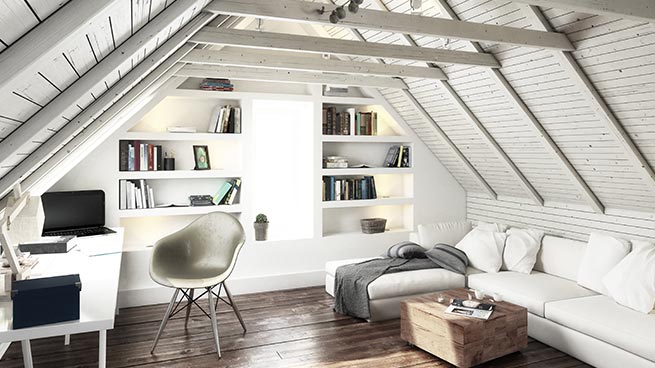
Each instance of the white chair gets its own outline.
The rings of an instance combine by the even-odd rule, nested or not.
[[[199,218],[184,228],[159,240],[154,247],[150,265],[150,276],[158,284],[175,289],[151,349],[152,354],[169,319],[182,310],[186,309],[185,329],[188,323],[191,305],[195,303],[211,320],[213,333],[219,359],[221,355],[216,317],[216,309],[219,299],[232,307],[245,333],[246,327],[239,311],[225,282],[233,270],[240,250],[245,242],[245,233],[239,221],[231,215],[223,212],[213,212]],[[208,314],[196,301],[207,294],[209,309]],[[205,289],[202,294],[194,298],[194,289]],[[228,300],[223,299],[219,294],[224,287]],[[186,298],[186,304],[179,309],[180,303]],[[177,302],[179,292],[183,294]],[[213,291],[218,286],[218,292]]]

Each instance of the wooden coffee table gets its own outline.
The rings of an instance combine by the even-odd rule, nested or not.
[[[507,302],[498,302],[493,313],[488,320],[444,313],[450,302],[451,298],[460,298],[467,299],[467,289],[455,289],[407,299],[401,302],[401,338],[406,341],[436,356],[457,366],[466,368],[510,354],[526,347],[528,342],[527,327],[527,309]],[[441,304],[437,302],[437,295],[442,295],[446,298]]]

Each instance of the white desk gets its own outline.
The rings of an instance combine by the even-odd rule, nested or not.
[[[80,320],[45,325],[13,330],[12,325],[12,302],[0,302],[0,343],[21,341],[23,352],[24,364],[26,368],[32,368],[32,361],[31,350],[29,339],[33,339],[68,335],[95,331],[99,331],[99,368],[106,368],[106,331],[113,328],[116,309],[123,237],[123,229],[114,229],[118,233],[108,235],[80,238],[77,247],[65,254],[38,255],[39,262],[32,271],[31,278],[72,274],[79,273],[81,278],[82,286],[80,297]],[[44,313],[47,313],[47,301],[43,300]]]

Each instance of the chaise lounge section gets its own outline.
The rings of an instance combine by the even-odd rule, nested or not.
[[[440,268],[383,275],[368,286],[372,322],[400,317],[400,300],[413,296],[466,286],[479,290],[484,290],[487,294],[498,293],[507,301],[526,307],[528,311],[528,332],[530,336],[592,365],[603,368],[627,367],[634,368],[655,368],[655,315],[638,312],[618,304],[611,298],[578,285],[576,280],[587,243],[546,235],[542,241],[536,264],[530,274],[502,270],[497,273],[486,273],[469,267],[466,277]],[[447,238],[453,245],[463,238],[462,230],[472,226],[467,222],[429,225],[430,234],[412,235],[412,240],[425,247],[429,247]],[[363,261],[370,258],[327,262],[326,267],[326,291],[333,296],[334,276],[339,266]],[[420,243],[427,239],[430,243]]]

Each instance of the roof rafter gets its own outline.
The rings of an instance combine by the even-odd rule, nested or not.
[[[609,129],[614,135],[618,142],[626,153],[629,160],[638,171],[640,175],[651,192],[655,194],[655,172],[646,159],[642,154],[625,129],[576,60],[574,56],[569,52],[560,51],[553,52],[559,60],[559,65],[566,69],[567,73],[576,83],[586,98],[594,107],[594,111],[600,119]],[[532,18],[536,20],[536,24],[547,31],[553,28],[540,10],[536,6],[528,5],[527,10]]]
[[[655,22],[655,3],[651,0],[623,0],[619,1],[613,0],[515,0],[515,1],[536,6],[569,10],[592,14],[607,15],[615,16],[644,22]]]
[[[558,33],[528,30],[509,27],[451,20],[365,9],[361,9],[356,13],[350,14],[339,22],[337,26],[360,29],[368,29],[411,34],[517,45],[540,48],[551,48],[569,50],[574,50],[573,46],[565,36]],[[313,2],[280,0],[276,1],[262,0],[215,0],[206,6],[206,10],[224,14],[296,21],[333,26],[328,19],[329,14],[337,5],[324,5],[324,13],[321,15],[319,4]]]
[[[0,54],[0,92],[13,86],[14,82],[23,80],[34,74],[36,69],[47,64],[54,56],[69,37],[78,33],[91,22],[105,14],[119,0],[103,1],[85,1],[79,0],[70,2],[64,6],[17,41],[8,49]]]
[[[116,49],[39,111],[28,120],[22,124],[5,139],[0,144],[0,165],[4,164],[14,156],[22,151],[25,146],[29,144],[34,137],[46,131],[54,117],[62,116],[69,107],[77,103],[80,98],[91,90],[95,85],[120,68],[123,63],[139,53],[145,44],[156,37],[158,33],[170,26],[184,13],[192,9],[197,4],[197,0],[177,0]],[[116,96],[108,96],[112,99],[106,99],[108,106]],[[109,95],[106,91],[103,96]]]
[[[0,179],[0,195],[4,195],[12,188],[14,184],[20,181],[42,162],[46,160],[64,144],[88,125],[95,121],[102,122],[103,112],[110,111],[117,100],[127,93],[145,76],[150,74],[160,64],[187,42],[192,34],[214,18],[215,14],[207,13],[200,13],[170,38],[107,91],[49,139],[41,145],[14,168]],[[180,58],[192,49],[188,47],[184,53],[179,51],[176,55]],[[182,1],[176,1],[175,4],[182,3]],[[173,8],[172,4],[167,10]]]
[[[224,49],[219,51],[211,50],[195,50],[184,57],[182,61],[192,64],[221,65],[229,66],[258,67],[279,69],[343,73],[349,74],[386,76],[397,77],[401,76],[439,80],[448,78],[439,69],[399,65],[389,65],[383,66],[379,64],[367,62],[346,61],[335,59],[329,59],[297,53],[286,53],[282,54],[266,51],[240,48],[228,50]]]
[[[495,152],[499,159],[516,178],[532,200],[539,205],[543,205],[544,201],[542,197],[527,179],[496,141],[462,99],[447,81],[444,80],[440,82],[442,88],[464,116],[470,121],[478,133],[487,143],[490,148]],[[403,34],[404,38],[409,45],[417,45],[416,41],[409,35]],[[379,0],[373,0],[382,10],[389,11],[385,3]],[[432,66],[428,63],[428,67]],[[480,51],[476,49],[476,52]]]
[[[370,87],[405,89],[408,88],[402,79],[385,77],[369,76],[328,73],[281,70],[265,68],[237,67],[216,65],[186,65],[175,75],[179,76],[203,78],[205,77],[222,78],[228,76],[233,79],[267,81],[298,83],[321,84],[331,84]]]
[[[368,43],[365,48],[360,41],[338,40],[329,38],[244,30],[229,30],[206,27],[192,37],[192,41],[206,44],[290,51],[305,52],[322,54],[327,53],[338,55],[387,58],[450,64],[460,64],[497,68],[501,66],[491,54],[479,54],[468,52],[375,43]]]

